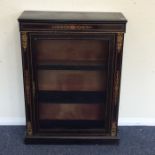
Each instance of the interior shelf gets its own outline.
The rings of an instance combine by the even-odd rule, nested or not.
[[[44,103],[75,103],[101,103],[101,104],[105,103],[105,100],[106,96],[104,91],[97,92],[95,91],[38,91],[38,101]]]
[[[40,69],[53,70],[51,69],[56,70],[105,70],[107,68],[107,64],[100,62],[95,62],[89,61],[91,62],[87,61],[89,62],[75,61],[67,61],[69,62],[61,61],[54,61],[52,62],[40,62],[37,64],[37,68]]]
[[[103,130],[103,129],[105,125],[105,124],[104,120],[40,120],[39,123],[41,129],[48,129],[53,128],[60,129],[58,128],[62,129],[60,128],[66,129],[64,128],[71,129],[91,129],[89,128],[93,129],[94,127],[94,129],[98,128],[96,129],[102,128],[102,132]]]

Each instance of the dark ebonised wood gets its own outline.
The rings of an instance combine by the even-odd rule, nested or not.
[[[124,35],[127,21],[122,13],[87,12],[56,12],[34,11],[24,11],[18,19],[20,28],[23,70],[26,117],[26,133],[25,142],[26,144],[30,143],[34,144],[41,143],[105,143],[116,143],[119,139],[117,134],[118,122],[119,98],[120,85]]]

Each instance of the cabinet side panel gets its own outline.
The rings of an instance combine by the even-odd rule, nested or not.
[[[111,131],[111,136],[117,136],[118,120],[119,101],[120,91],[121,72],[122,60],[123,47],[124,33],[117,33],[116,36],[116,42],[115,49],[116,47],[115,53],[116,51],[115,56],[115,64],[113,79],[114,79],[113,82],[113,92],[112,113]]]
[[[23,31],[20,33],[21,37],[21,45],[22,59],[23,73],[24,87],[25,103],[26,119],[26,129],[27,129],[26,131],[27,135],[31,136],[33,132],[32,129],[32,123],[31,106],[31,97],[32,99],[31,90],[31,86],[30,69],[29,59],[28,50],[28,32],[24,31]]]

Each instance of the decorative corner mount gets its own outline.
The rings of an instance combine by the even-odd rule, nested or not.
[[[21,33],[22,47],[25,51],[27,47],[27,43],[28,39],[27,36],[27,32],[24,31],[22,32]]]
[[[32,126],[30,121],[28,121],[27,124],[27,133],[29,136],[32,135]]]
[[[122,49],[123,45],[123,41],[124,35],[123,33],[117,33],[117,47],[118,53],[120,53]]]
[[[116,136],[117,130],[116,124],[117,126],[116,122],[114,122],[112,123],[111,132],[111,136]]]

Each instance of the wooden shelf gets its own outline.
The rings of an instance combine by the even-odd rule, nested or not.
[[[59,62],[41,62],[37,64],[37,68],[39,69],[50,70],[54,69],[52,70],[106,70],[107,64],[106,64],[99,62],[75,62],[77,61],[73,62],[74,61],[69,62],[65,62],[61,61],[63,62],[57,61]]]
[[[51,103],[49,102],[54,103],[89,103],[87,104],[94,103],[99,103],[103,104],[105,103],[105,99],[106,97],[105,92],[88,91],[38,91],[38,102],[47,103],[45,102]]]

